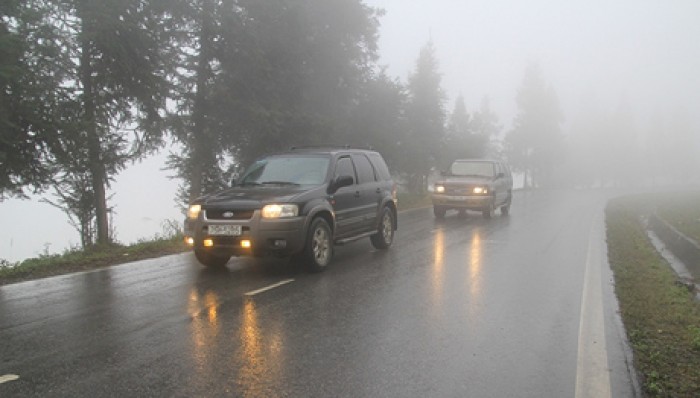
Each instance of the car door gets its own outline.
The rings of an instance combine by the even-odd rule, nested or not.
[[[358,179],[358,189],[360,193],[360,199],[358,212],[362,214],[362,219],[360,227],[363,231],[367,231],[375,229],[378,215],[378,207],[380,204],[382,191],[380,182],[378,180],[374,169],[368,157],[363,153],[352,154],[353,162],[356,168]]]
[[[331,195],[331,203],[335,212],[336,225],[335,238],[341,238],[353,235],[362,228],[363,219],[363,215],[361,211],[361,194],[359,189],[358,178],[352,158],[348,154],[338,158],[333,176],[334,180],[341,176],[351,176],[355,182],[352,185],[340,188]]]

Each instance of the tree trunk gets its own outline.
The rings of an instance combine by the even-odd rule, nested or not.
[[[206,147],[203,143],[207,140],[205,117],[206,108],[205,104],[207,96],[207,82],[210,78],[211,72],[209,65],[211,58],[211,50],[213,6],[210,1],[205,0],[203,4],[201,25],[199,35],[200,50],[197,61],[196,74],[196,92],[193,106],[192,117],[193,122],[192,141],[192,173],[190,176],[190,202],[202,194],[203,180],[203,171]]]
[[[97,244],[106,244],[110,242],[106,198],[106,175],[104,165],[101,160],[101,148],[96,119],[96,107],[94,99],[94,92],[91,61],[91,50],[90,35],[91,25],[85,11],[86,3],[80,1],[78,14],[82,21],[80,69],[80,78],[83,89],[83,102],[84,112],[83,119],[87,143],[89,168],[94,196],[94,204],[97,227]]]

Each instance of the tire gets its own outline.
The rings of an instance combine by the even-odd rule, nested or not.
[[[394,215],[392,211],[389,207],[385,207],[382,211],[377,233],[370,236],[371,244],[377,249],[384,250],[390,247],[394,238]]]
[[[222,268],[229,262],[230,256],[222,255],[215,255],[209,251],[196,249],[194,251],[195,256],[199,262],[203,265],[207,267],[214,268]]]
[[[495,210],[494,209],[494,205],[492,204],[490,204],[488,208],[484,209],[482,212],[483,218],[488,219],[492,218],[493,215]]]
[[[333,243],[331,230],[326,220],[321,217],[317,217],[312,222],[309,229],[303,253],[303,257],[307,266],[311,272],[320,272],[325,270],[330,262],[333,254]]]
[[[446,212],[446,208],[445,208],[441,206],[434,206],[433,209],[435,217],[439,219],[443,219],[445,216]]]
[[[508,216],[509,214],[510,204],[506,204],[500,208],[500,212],[502,216]]]

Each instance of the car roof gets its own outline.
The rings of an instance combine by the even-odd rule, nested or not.
[[[370,148],[358,148],[347,146],[305,146],[303,147],[293,147],[288,151],[282,152],[277,155],[292,154],[297,154],[301,153],[310,154],[331,154],[354,153],[364,152],[365,153],[377,153]]]
[[[452,163],[457,162],[484,162],[501,163],[505,163],[504,161],[493,159],[457,159]]]

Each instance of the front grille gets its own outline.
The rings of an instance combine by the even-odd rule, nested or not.
[[[243,210],[229,209],[205,209],[205,218],[209,220],[248,220],[252,218],[254,210],[247,209]],[[232,214],[229,216],[227,215]]]
[[[474,186],[447,186],[446,189],[446,194],[453,195],[471,195],[473,191]]]

